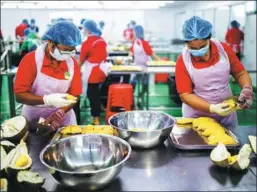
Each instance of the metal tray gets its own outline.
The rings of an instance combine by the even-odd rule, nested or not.
[[[173,144],[176,148],[184,150],[205,150],[212,149],[216,147],[216,145],[209,145],[205,143],[203,139],[199,136],[197,132],[192,129],[191,129],[186,133],[182,134],[178,134],[171,132],[169,139]],[[241,145],[239,140],[230,130],[226,130],[227,134],[228,134],[233,137],[234,140],[235,138],[236,144],[232,145],[226,145],[226,148],[229,149],[237,149]]]

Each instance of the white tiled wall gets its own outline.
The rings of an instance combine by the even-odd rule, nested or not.
[[[40,28],[40,36],[45,32],[47,24],[49,24],[51,20],[50,17],[53,15],[61,17],[70,16],[75,24],[79,25],[81,18],[92,19],[97,20],[97,21],[101,20],[105,21],[106,25],[106,32],[109,39],[113,41],[116,40],[123,40],[122,33],[125,28],[127,24],[130,20],[135,20],[139,24],[143,25],[146,30],[150,31],[158,38],[170,39],[173,35],[174,21],[173,16],[173,12],[169,10],[164,9],[158,10],[61,10],[53,10],[39,9],[35,10],[23,9],[1,9],[1,27],[4,37],[6,38],[10,35],[14,37],[14,30],[16,26],[20,23],[23,18],[32,19],[30,18],[35,18]]]

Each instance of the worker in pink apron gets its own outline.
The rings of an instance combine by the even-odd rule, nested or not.
[[[92,124],[99,125],[100,123],[101,101],[100,98],[100,88],[102,84],[105,80],[109,73],[111,69],[111,64],[105,62],[107,57],[107,45],[105,41],[101,36],[101,31],[97,27],[97,23],[92,20],[86,20],[83,24],[84,32],[87,37],[87,40],[83,42],[81,49],[80,56],[80,62],[82,74],[83,90],[83,95],[88,96],[89,102],[90,100],[91,115],[93,118]]]
[[[14,86],[14,89],[17,102],[23,103],[22,114],[29,121],[31,130],[36,130],[38,121],[41,117],[45,119],[45,124],[49,126],[50,132],[56,130],[62,126],[73,124],[77,124],[75,113],[72,108],[77,101],[65,100],[68,93],[78,98],[82,91],[82,86],[80,74],[80,68],[73,57],[75,53],[75,47],[81,43],[81,38],[80,33],[76,26],[72,23],[67,21],[62,21],[51,26],[42,38],[42,39],[46,41],[43,45],[39,46],[36,50],[25,55],[22,61],[20,62]]]
[[[183,116],[195,118],[204,116],[211,117],[215,119],[226,127],[232,129],[237,124],[237,118],[236,114],[229,105],[221,103],[232,95],[229,85],[229,77],[231,73],[239,83],[242,90],[238,99],[241,103],[241,107],[244,109],[249,108],[253,102],[254,93],[253,92],[251,78],[230,47],[227,45],[211,38],[212,26],[209,22],[198,17],[194,16],[185,22],[183,28],[183,35],[186,43],[186,47],[183,51],[182,56],[179,57],[176,64],[176,80],[177,90],[183,103],[182,110]]]
[[[147,62],[151,60],[151,56],[152,58],[153,56],[154,60],[160,60],[160,59],[153,51],[149,43],[145,40],[144,39],[144,30],[142,26],[140,25],[138,25],[134,27],[134,33],[135,39],[130,51],[129,55],[132,56],[133,54],[134,58],[134,63],[138,66],[145,67],[147,66]],[[137,75],[133,74],[131,76],[131,82],[133,86],[134,87],[135,87],[136,81],[136,76]],[[145,78],[147,77],[142,77]]]

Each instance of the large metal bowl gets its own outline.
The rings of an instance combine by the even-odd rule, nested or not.
[[[40,160],[49,170],[50,174],[54,177],[57,182],[66,186],[86,190],[96,190],[105,186],[115,179],[120,172],[125,162],[129,157],[131,153],[131,147],[127,142],[115,136],[104,135],[98,134],[100,135],[79,135],[73,136],[59,140],[45,147],[40,154]]]
[[[154,147],[164,142],[170,134],[173,127],[176,121],[175,118],[167,114],[161,112],[147,111],[129,111],[125,112],[117,113],[109,118],[109,124],[118,130],[119,136],[127,141],[132,147],[137,148],[149,148]],[[141,133],[134,128],[140,129],[144,129]]]

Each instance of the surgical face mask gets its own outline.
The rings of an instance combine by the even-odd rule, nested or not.
[[[62,51],[60,50],[56,47],[54,51],[55,52],[50,51],[51,56],[57,60],[59,61],[63,61],[68,59],[69,57],[74,56],[76,51],[75,50],[71,51]]]
[[[198,57],[204,56],[207,52],[209,48],[209,42],[206,46],[198,50],[194,49],[188,49],[188,50],[193,56]]]

